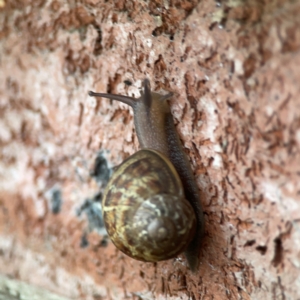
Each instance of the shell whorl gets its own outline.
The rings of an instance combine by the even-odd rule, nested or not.
[[[156,151],[148,149],[144,149],[137,152],[131,156],[121,164],[110,180],[105,190],[103,200],[103,215],[106,228],[111,239],[118,249],[130,256],[136,259],[144,261],[156,261],[165,260],[174,257],[183,251],[194,236],[196,223],[194,211],[189,203],[184,197],[184,193],[181,182],[177,173],[171,162],[163,155]]]

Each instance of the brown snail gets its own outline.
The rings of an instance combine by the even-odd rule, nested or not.
[[[176,131],[169,105],[166,100],[173,94],[163,95],[150,91],[150,82],[145,78],[144,83],[144,93],[139,99],[118,95],[89,92],[90,96],[103,97],[123,102],[133,107],[136,132],[142,149],[125,160],[118,168],[108,183],[104,193],[102,205],[104,221],[109,235],[116,247],[126,254],[136,259],[144,261],[157,261],[169,259],[184,251],[192,271],[196,271],[199,263],[199,251],[204,228],[204,221],[202,209],[199,202],[199,194],[190,165]]]

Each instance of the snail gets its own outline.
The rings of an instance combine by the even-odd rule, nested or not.
[[[190,268],[194,273],[197,269],[199,262],[198,256],[204,231],[204,219],[202,209],[199,200],[199,192],[187,157],[175,128],[169,105],[166,100],[170,98],[173,94],[162,95],[151,91],[149,79],[144,79],[144,90],[140,98],[136,99],[131,97],[119,95],[89,92],[90,96],[107,98],[125,103],[133,108],[135,127],[141,150],[130,156],[120,165],[112,176],[105,189],[102,202],[104,222],[110,238],[117,248],[129,256],[138,260],[152,262],[170,259],[184,251]]]

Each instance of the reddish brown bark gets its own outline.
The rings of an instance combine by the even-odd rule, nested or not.
[[[225,1],[219,4],[212,0],[194,1],[30,1],[23,1],[0,1],[0,272],[73,299],[286,299],[300,299],[299,269],[300,265],[300,100],[300,17],[300,1]],[[184,256],[155,264],[138,262],[124,256],[103,236],[103,226],[99,220],[100,210],[99,195],[110,173],[111,168],[138,149],[132,118],[132,111],[124,105],[87,97],[88,90],[139,96],[139,88],[144,77],[149,77],[153,89],[173,91],[176,95],[170,103],[177,128],[191,162],[201,194],[201,200],[205,213],[206,228],[199,273],[190,274]]]

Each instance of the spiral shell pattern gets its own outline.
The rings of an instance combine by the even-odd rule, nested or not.
[[[163,155],[156,151],[148,149],[144,149],[137,152],[131,156],[121,164],[110,180],[104,193],[103,202],[103,215],[106,228],[111,239],[117,248],[129,256],[139,260],[152,262],[169,259],[176,256],[185,249],[193,237],[195,232],[196,222],[194,211],[189,203],[184,197],[184,193],[180,179],[175,169],[170,161]]]

